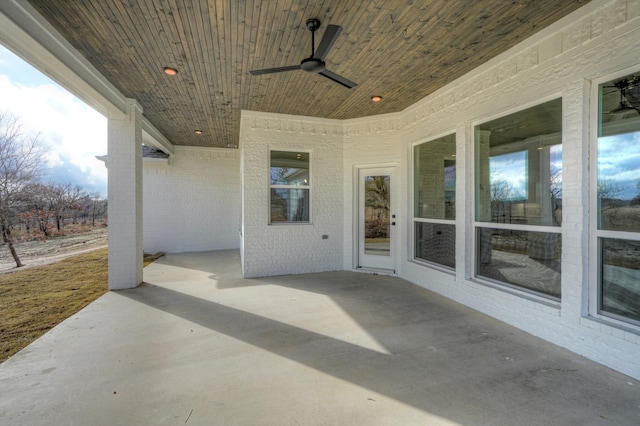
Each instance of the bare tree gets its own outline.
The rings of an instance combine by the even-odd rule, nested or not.
[[[55,213],[56,230],[60,231],[64,223],[68,211],[80,209],[82,201],[89,198],[89,194],[84,191],[79,185],[68,184],[50,184],[54,198],[53,201],[52,209]]]
[[[21,199],[24,200],[24,210],[23,215],[32,221],[31,225],[36,226],[42,233],[45,239],[51,235],[54,220],[56,215],[55,206],[56,194],[52,185],[40,183],[32,183],[23,187]]]
[[[388,238],[389,216],[390,211],[389,180],[389,176],[367,176],[365,183],[365,204],[366,208],[365,213],[370,217],[367,221],[367,227],[365,231],[367,238]]]
[[[508,180],[504,178],[495,178],[490,181],[491,200],[504,202],[505,201],[521,201],[527,198],[524,193],[521,189],[516,188],[514,184]]]
[[[11,221],[15,206],[23,188],[27,185],[36,181],[40,175],[45,164],[44,149],[37,136],[33,137],[27,137],[21,133],[21,127],[18,119],[7,112],[0,111],[0,225],[2,229],[2,236],[8,247],[18,268],[23,266],[15,249],[13,238],[11,234]]]
[[[640,205],[640,181],[636,183],[636,188],[638,192],[638,194],[631,200],[630,205],[635,206]]]
[[[513,202],[521,202],[526,200],[526,195],[511,182],[504,178],[500,177],[496,174],[492,174],[490,179],[491,212],[493,221],[498,222],[511,223],[512,219],[511,211]]]
[[[600,207],[601,223],[603,229],[608,229],[619,226],[625,221],[625,216],[622,212],[622,208],[625,204],[624,200],[621,199],[622,193],[628,188],[623,185],[616,182],[611,179],[599,179],[597,188]]]
[[[552,218],[554,222],[557,226],[561,226],[562,198],[562,168],[552,165],[550,172],[550,194],[551,200]]]
[[[92,201],[92,196],[78,185],[53,183],[48,184],[34,183],[24,187],[22,196],[24,208],[21,214],[22,221],[30,220],[29,226],[36,225],[46,239],[52,235],[54,225],[59,235],[67,219],[72,218],[76,219],[79,214],[83,214],[87,204]]]
[[[83,217],[86,219],[91,218],[91,227],[95,226],[95,222],[97,218],[105,218],[107,207],[107,200],[102,198],[99,193],[91,193],[88,197],[84,199],[82,203]]]
[[[599,179],[597,189],[598,193],[598,197],[602,205],[602,210],[609,208],[615,208],[619,207],[623,205],[623,201],[619,198],[623,192],[628,188],[623,185],[617,183],[610,179]]]

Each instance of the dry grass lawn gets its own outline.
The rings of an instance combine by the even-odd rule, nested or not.
[[[69,317],[108,291],[107,276],[107,248],[71,257],[54,264],[31,268],[0,275],[0,363],[4,361],[65,319]]]

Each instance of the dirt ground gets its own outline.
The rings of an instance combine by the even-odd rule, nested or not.
[[[17,243],[15,247],[22,262],[24,267],[35,266],[52,263],[72,255],[96,249],[107,245],[107,228],[96,228],[88,232],[79,234],[72,234],[64,236],[55,237],[42,241],[41,240],[21,242]],[[0,246],[0,273],[5,273],[17,269],[13,259],[5,243]]]

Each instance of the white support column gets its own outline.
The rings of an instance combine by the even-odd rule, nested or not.
[[[108,209],[109,228],[108,283],[110,290],[134,288],[142,283],[143,248],[142,225],[142,108],[134,99],[128,99],[128,114],[124,117],[109,117],[108,124]]]

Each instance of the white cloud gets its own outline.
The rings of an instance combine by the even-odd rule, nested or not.
[[[41,83],[34,85],[21,84],[12,80],[0,69],[0,109],[11,113],[20,118],[23,132],[31,137],[39,133],[39,138],[49,146],[47,158],[50,167],[61,166],[67,161],[84,173],[87,182],[107,182],[107,172],[103,163],[95,159],[95,155],[105,154],[107,149],[107,119],[100,114],[54,83]],[[81,185],[85,182],[73,182]]]
[[[614,183],[623,190],[617,196],[623,199],[630,199],[638,194],[637,183],[640,182],[640,132],[631,133],[599,138],[598,143],[598,174],[600,180]]]

